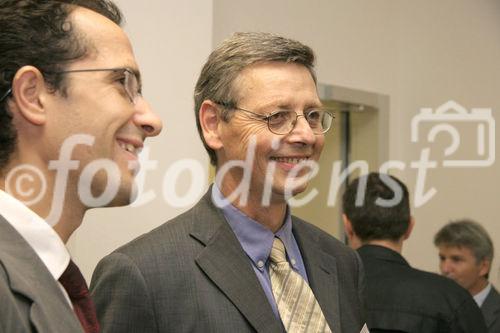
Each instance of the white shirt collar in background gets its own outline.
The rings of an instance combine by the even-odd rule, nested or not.
[[[492,287],[490,283],[488,283],[488,284],[482,291],[475,295],[473,297],[479,307],[481,307],[488,295],[491,290]]]

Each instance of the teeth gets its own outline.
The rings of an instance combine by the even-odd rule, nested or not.
[[[119,142],[119,146],[125,150],[133,154],[137,153],[135,147],[131,144],[129,143]]]
[[[294,164],[297,164],[301,162],[301,161],[305,161],[309,158],[297,158],[279,157],[272,157],[272,159],[278,162]]]

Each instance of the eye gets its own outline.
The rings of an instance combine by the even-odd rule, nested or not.
[[[293,112],[288,110],[281,110],[273,113],[267,117],[267,119],[270,125],[278,125],[286,123],[290,121]]]
[[[120,83],[123,87],[127,87],[127,80],[128,82],[127,75],[124,73],[126,72],[121,72],[116,79],[116,82]]]
[[[451,257],[451,261],[455,263],[459,263],[463,261],[463,258],[459,257]]]
[[[322,110],[312,110],[308,112],[307,111],[306,118],[310,125],[315,127],[319,125],[320,124],[322,120],[323,112]]]

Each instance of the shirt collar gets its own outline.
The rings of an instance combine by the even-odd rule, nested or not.
[[[474,299],[479,307],[481,307],[491,290],[492,286],[489,282],[488,285],[481,291],[477,294],[473,296]]]
[[[280,229],[275,233],[258,222],[250,218],[237,208],[227,201],[216,184],[212,185],[212,200],[214,204],[222,210],[223,214],[244,250],[247,255],[259,269],[263,269],[269,257],[275,237],[280,238],[285,246],[287,253],[291,253],[293,240],[291,215],[288,206],[287,208],[284,223]]]
[[[0,189],[0,213],[7,221],[27,242],[33,249],[47,268],[56,281],[57,281],[66,268],[70,260],[70,256],[68,251],[61,239],[51,226],[43,219],[18,200]]]

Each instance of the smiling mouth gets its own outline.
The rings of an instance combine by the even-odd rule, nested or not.
[[[296,164],[300,163],[300,162],[309,160],[309,157],[271,157],[271,160],[281,163]]]
[[[142,149],[139,147],[137,147],[130,143],[125,142],[118,140],[118,143],[119,147],[120,147],[126,151],[136,156],[140,153]]]

